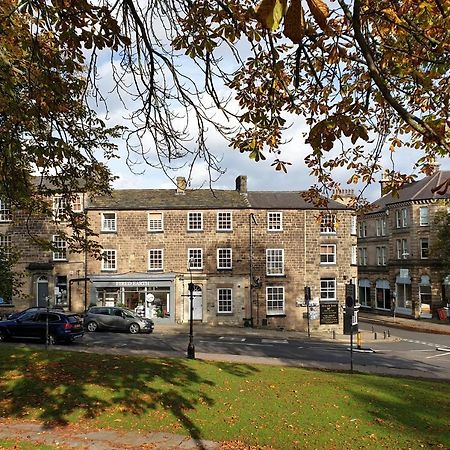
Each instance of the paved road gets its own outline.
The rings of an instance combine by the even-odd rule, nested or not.
[[[236,330],[236,334],[217,335],[205,334],[196,334],[194,340],[197,356],[211,359],[218,358],[244,362],[263,362],[262,358],[268,358],[270,362],[275,362],[298,366],[332,368],[347,370],[351,368],[351,358],[349,342],[341,339],[338,341],[291,337],[287,332],[286,337],[272,337],[241,334],[241,330]],[[376,330],[378,339],[362,344],[362,351],[355,348],[353,355],[353,369],[359,371],[406,375],[450,379],[450,336],[442,336],[434,334],[426,334],[402,330],[390,330],[390,337],[384,338],[384,330]],[[93,350],[97,348],[124,353],[134,353],[182,356],[186,354],[188,339],[187,334],[171,333],[160,333],[156,331],[151,335],[131,335],[123,333],[86,333],[85,337],[75,347],[81,350]],[[365,329],[371,331],[371,325],[361,325]]]

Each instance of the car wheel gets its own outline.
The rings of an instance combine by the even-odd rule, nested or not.
[[[55,335],[54,337],[52,334],[49,334],[47,337],[47,345],[55,345],[56,341]]]
[[[0,331],[0,342],[5,342],[7,340],[7,336],[5,332],[6,331]]]
[[[98,330],[98,325],[97,323],[92,321],[87,324],[87,330],[90,332],[94,332]]]
[[[139,333],[140,329],[140,326],[136,323],[131,323],[129,327],[129,331],[131,334],[135,334]]]

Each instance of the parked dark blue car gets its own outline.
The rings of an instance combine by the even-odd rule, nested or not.
[[[57,311],[45,311],[40,310],[36,311],[28,311],[19,317],[12,320],[0,321],[0,341],[12,339],[27,339],[41,341],[45,342],[47,336],[47,344],[53,344],[57,342],[71,342],[83,336],[84,332],[81,317],[75,314],[68,314]],[[47,331],[47,323],[48,325],[48,334]]]

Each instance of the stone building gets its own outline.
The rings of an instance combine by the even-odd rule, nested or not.
[[[358,218],[358,283],[359,301],[362,307],[380,311],[415,317],[430,317],[440,307],[444,306],[449,302],[448,293],[448,280],[440,269],[439,263],[430,251],[435,240],[435,232],[434,221],[439,211],[449,212],[450,200],[448,193],[438,193],[434,190],[450,177],[450,172],[437,171],[432,175],[404,186],[396,197],[391,194],[383,195],[383,181],[381,185],[382,196],[372,204],[371,211]]]
[[[80,201],[103,248],[103,258],[97,259],[89,255],[66,253],[62,255],[25,248],[22,264],[29,280],[22,289],[28,299],[12,299],[16,308],[42,303],[42,284],[46,279],[48,296],[73,311],[83,311],[91,305],[123,305],[162,322],[185,322],[189,321],[190,281],[193,285],[194,320],[215,324],[261,326],[275,328],[306,330],[307,326],[304,287],[310,286],[312,297],[310,323],[312,327],[342,328],[342,309],[338,305],[344,302],[346,283],[356,282],[356,219],[352,210],[341,204],[330,200],[327,209],[319,209],[306,202],[299,192],[256,192],[247,190],[247,177],[239,176],[234,190],[187,189],[185,179],[179,176],[176,189],[151,189],[115,190],[112,195],[88,200],[81,197]],[[0,233],[7,237],[7,228],[14,229],[14,221],[0,224]],[[333,314],[337,315],[340,324],[333,323]],[[10,237],[15,241],[20,238],[18,234]],[[60,281],[65,281],[66,289],[62,289]]]

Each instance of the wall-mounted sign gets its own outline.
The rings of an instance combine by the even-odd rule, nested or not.
[[[327,325],[339,324],[339,316],[338,312],[339,310],[339,306],[337,302],[335,303],[320,303],[320,324]]]

